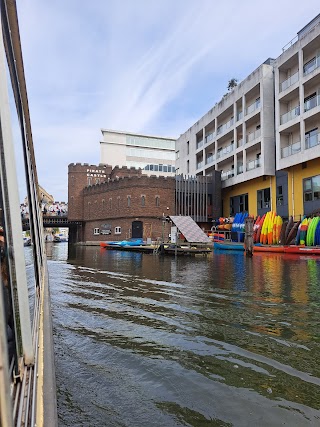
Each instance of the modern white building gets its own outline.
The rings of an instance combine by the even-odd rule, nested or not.
[[[175,176],[175,139],[169,138],[137,134],[126,132],[101,129],[103,138],[100,142],[100,163],[111,165],[112,167],[119,166],[123,166],[141,168],[144,174],[152,175]]]
[[[204,116],[178,139],[176,143],[176,168],[177,174],[193,176],[198,175],[211,175],[213,171],[221,171],[222,189],[230,188],[262,176],[273,176],[275,172],[275,144],[274,121],[274,94],[273,59],[268,59],[220,101]],[[248,194],[240,193],[232,202],[231,214],[241,209],[248,210]]]
[[[283,52],[277,59],[275,65],[275,115],[276,137],[276,167],[277,171],[284,170],[288,175],[288,201],[289,209],[294,215],[301,212],[308,213],[319,207],[320,195],[320,14],[298,32],[296,37],[285,47]]]
[[[193,176],[200,175],[210,175],[214,171],[221,171],[223,216],[227,216],[246,211],[254,215],[262,215],[271,209],[284,217],[292,216],[296,219],[320,209],[320,18],[319,14],[301,30],[294,39],[285,46],[281,55],[276,59],[269,59],[248,76],[177,140],[176,145],[176,170],[178,174]]]

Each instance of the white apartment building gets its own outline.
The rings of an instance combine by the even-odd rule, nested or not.
[[[269,59],[258,68],[228,94],[184,134],[179,137],[176,143],[176,166],[178,174],[189,175],[210,175],[213,170],[221,171],[222,186],[223,188],[247,181],[262,175],[274,175],[275,171],[274,149],[275,145],[274,126],[273,64],[273,60]]]
[[[101,129],[103,138],[100,142],[100,163],[111,165],[113,167],[117,166],[121,167],[123,166],[141,168],[144,174],[162,176],[175,176],[175,139],[162,137],[152,136],[112,130]]]
[[[293,214],[303,212],[308,213],[319,207],[320,195],[320,14],[298,32],[295,38],[284,48],[284,52],[277,58],[275,65],[275,115],[276,137],[276,170],[286,170],[288,174],[289,209]]]

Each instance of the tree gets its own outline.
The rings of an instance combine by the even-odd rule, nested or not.
[[[235,78],[231,78],[233,79],[229,80],[227,88],[229,92],[235,87],[238,85],[238,80]]]

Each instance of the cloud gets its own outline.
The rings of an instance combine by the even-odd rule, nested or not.
[[[83,0],[44,2],[40,0],[19,1],[18,11],[39,179],[41,185],[57,199],[67,200],[67,164],[75,162],[99,163],[101,128],[106,128],[176,137],[185,131],[218,101],[226,91],[227,81],[233,77],[243,79],[270,56],[279,56],[282,47],[311,19],[318,13],[318,2],[310,0],[307,9],[298,1],[270,1],[257,5],[255,0],[220,2],[209,0],[163,0],[159,1],[141,0],[96,0],[88,3]]]

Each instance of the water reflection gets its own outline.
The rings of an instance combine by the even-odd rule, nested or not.
[[[319,364],[319,260],[273,254],[260,254],[248,259],[242,254],[219,253],[207,258],[171,258],[136,253],[109,251],[91,247],[76,248],[67,256],[64,243],[52,246],[50,266],[59,397],[59,413],[61,425],[119,425],[123,426],[230,425],[316,425],[320,419],[319,402],[320,373]]]

